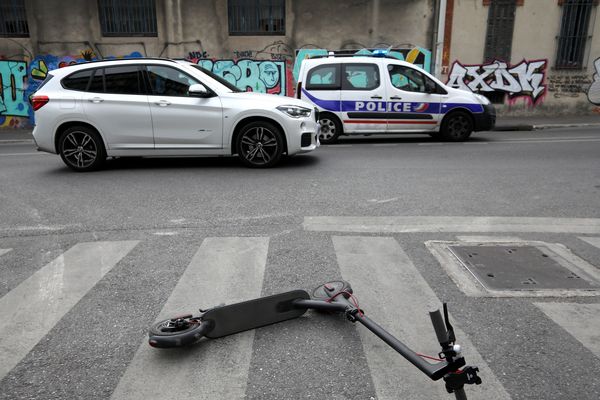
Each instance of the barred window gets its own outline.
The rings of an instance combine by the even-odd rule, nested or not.
[[[157,29],[155,0],[98,0],[99,15],[101,28],[103,36],[157,36]]]
[[[285,0],[228,0],[228,8],[229,30],[229,35],[285,35]]]
[[[562,0],[561,4],[563,9],[561,26],[558,41],[557,57],[555,67],[558,69],[578,69],[583,67],[584,58],[589,29],[589,25],[594,5],[597,4],[597,0]]]
[[[487,27],[484,54],[484,62],[490,62],[496,59],[510,62],[513,37],[514,23],[516,8],[516,0],[491,0],[490,7],[488,13]]]
[[[25,7],[24,0],[3,0],[0,3],[0,37],[29,37],[29,33]]]

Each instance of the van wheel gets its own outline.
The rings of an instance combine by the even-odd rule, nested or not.
[[[341,124],[337,118],[327,114],[321,116],[319,122],[320,122],[321,128],[319,136],[319,140],[321,144],[328,144],[335,143],[342,132],[342,128]]]
[[[88,127],[82,126],[75,126],[64,131],[61,135],[59,141],[59,153],[64,163],[70,168],[78,172],[92,171],[100,168],[106,159],[106,153],[102,140],[96,131]]]
[[[279,129],[274,125],[265,121],[256,121],[248,124],[242,128],[237,140],[237,150],[239,158],[246,166],[258,168],[264,168],[274,166],[280,159],[283,152],[283,144],[282,135]]]
[[[469,138],[473,130],[473,121],[471,117],[467,112],[458,111],[451,114],[444,119],[440,131],[444,140],[455,142],[464,141]]]

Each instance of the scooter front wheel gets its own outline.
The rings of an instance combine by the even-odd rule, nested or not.
[[[151,326],[149,330],[149,342],[150,346],[158,348],[166,348],[181,347],[193,344],[199,341],[208,332],[212,329],[213,325],[212,321],[204,321],[198,317],[194,317],[190,314],[176,317],[158,322]]]

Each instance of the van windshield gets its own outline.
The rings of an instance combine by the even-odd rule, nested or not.
[[[193,67],[199,70],[220,83],[224,86],[226,87],[233,92],[242,92],[242,90],[241,90],[231,83],[225,79],[202,67],[196,64],[189,64]]]

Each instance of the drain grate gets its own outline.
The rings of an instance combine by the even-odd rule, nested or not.
[[[472,246],[454,245],[448,247],[459,260],[486,289],[499,290],[514,290],[575,289],[600,289],[600,283],[588,276],[583,277],[574,272],[566,266],[569,262],[541,246],[490,245],[484,246]]]

